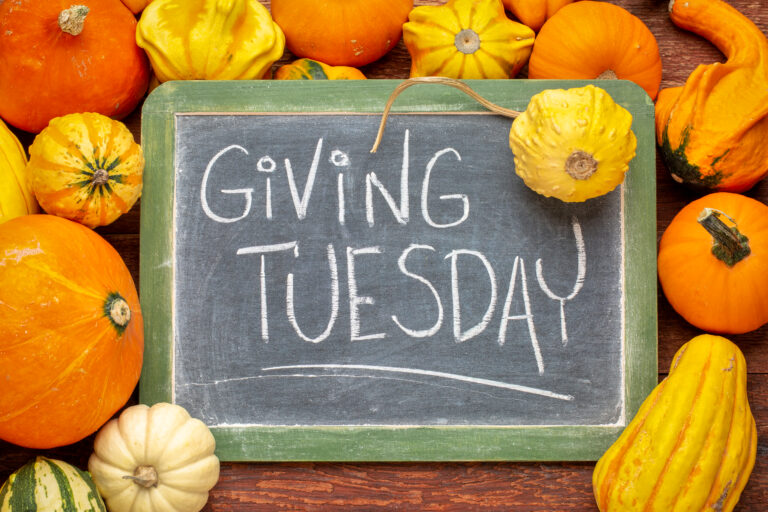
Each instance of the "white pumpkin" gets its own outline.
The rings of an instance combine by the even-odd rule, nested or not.
[[[219,459],[214,455],[215,441],[210,431],[202,421],[192,418],[182,406],[166,403],[159,403],[152,406],[138,405],[126,408],[117,419],[110,420],[98,433],[94,442],[94,452],[89,459],[88,468],[99,492],[112,512],[197,512],[204,507],[208,499],[208,493],[219,479]]]

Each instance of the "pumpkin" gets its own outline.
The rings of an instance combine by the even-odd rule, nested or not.
[[[46,212],[79,222],[89,227],[108,225],[131,208],[141,195],[144,160],[141,148],[136,144],[130,131],[120,122],[96,113],[68,114],[52,120],[38,136],[30,147],[30,159],[27,170],[31,186],[38,201]]]
[[[540,29],[547,19],[551,17],[562,7],[574,1],[575,0],[503,0],[504,7],[510,11],[524,24],[536,31]]]
[[[107,512],[104,504],[95,487],[89,474],[63,461],[39,456],[13,473],[0,489],[0,512]]]
[[[510,146],[514,154],[515,171],[531,189],[547,197],[554,197],[567,202],[579,202],[608,193],[621,183],[635,153],[637,142],[631,128],[633,115],[615,102],[606,91],[591,84],[581,88],[544,90],[532,97],[526,110],[513,121],[510,133]]]
[[[152,0],[121,0],[124,5],[130,9],[132,13],[137,14],[144,10],[146,7]]]
[[[272,64],[282,56],[285,43],[283,32],[273,21],[267,9],[257,0],[155,0],[143,10],[136,32],[136,41],[148,54],[153,70],[159,81],[204,79],[211,80],[239,80],[264,78],[270,71]]]
[[[721,0],[687,0],[671,2],[670,17],[676,25],[708,39],[728,58],[726,62],[699,66],[689,75],[684,86],[662,89],[656,103],[656,135],[663,159],[674,180],[700,189],[739,192],[746,191],[768,174],[768,146],[764,143],[768,135],[768,40],[755,24],[731,6]]]
[[[746,386],[747,372],[744,356],[736,345],[722,337],[704,334],[694,338],[682,346],[674,357],[669,374],[644,401],[636,415],[616,441],[598,461],[593,473],[593,488],[599,510],[603,512],[643,511],[648,512],[716,511],[729,512],[734,508],[754,466],[757,440],[755,422],[748,403]]]
[[[274,79],[283,80],[327,80],[366,79],[365,75],[356,68],[344,66],[332,66],[307,58],[301,58],[278,68],[274,75]]]
[[[25,169],[27,162],[25,150],[18,139],[0,119],[0,224],[14,217],[36,213],[39,209],[29,185]]]
[[[528,77],[534,79],[624,79],[632,81],[641,86],[652,99],[656,98],[661,81],[662,65],[656,39],[646,25],[638,18],[619,6],[610,3],[586,0],[564,6],[545,23],[537,36],[529,62]]]
[[[0,80],[0,116],[16,128],[36,133],[43,129],[52,118],[74,112],[96,112],[119,119],[132,112],[147,90],[149,68],[146,56],[135,43],[136,19],[125,6],[114,0],[77,0],[77,6],[70,0],[15,0],[0,2]]]
[[[275,20],[285,33],[287,47],[295,56],[311,58],[334,66],[341,65],[359,67],[377,60],[394,48],[401,38],[402,26],[413,6],[413,0],[327,0],[320,2],[313,0],[271,0],[271,11]]]
[[[207,503],[209,490],[216,484],[219,474],[219,459],[214,455],[215,441],[212,434],[202,421],[192,418],[182,406],[166,403],[159,403],[152,406],[138,405],[126,408],[118,418],[110,420],[98,433],[94,442],[94,452],[89,459],[88,466],[97,487],[112,512],[135,511],[151,512],[168,511],[198,512]]]
[[[25,447],[47,448],[74,443],[94,432],[110,418],[129,398],[139,378],[143,354],[143,333],[142,316],[135,286],[130,273],[116,250],[94,231],[79,224],[53,215],[29,215],[12,219],[0,226],[0,371],[3,378],[3,391],[0,395],[0,439]]]
[[[768,322],[768,206],[754,199],[736,193],[718,192],[707,195],[688,204],[673,219],[662,235],[658,256],[658,272],[664,295],[675,310],[689,323],[708,332],[739,334],[754,330]]]
[[[494,78],[499,79],[514,77],[528,60],[534,40],[534,30],[507,18],[500,0],[449,0],[446,4],[437,6],[420,6],[411,11],[408,22],[403,25],[403,39],[411,57],[410,77],[437,76],[468,79]]]

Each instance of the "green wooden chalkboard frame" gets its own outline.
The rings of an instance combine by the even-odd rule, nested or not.
[[[141,208],[140,288],[145,327],[145,359],[140,384],[141,403],[173,402],[173,267],[175,127],[176,114],[259,112],[351,112],[380,113],[399,80],[335,81],[263,81],[206,81],[169,82],[152,91],[142,109],[142,144],[147,162]],[[320,461],[597,460],[621,432],[626,424],[603,426],[381,426],[211,427],[217,442],[217,455],[223,460]],[[599,85],[633,114],[633,130],[637,137],[637,152],[623,185],[625,264],[625,416],[628,423],[657,382],[657,310],[654,110],[652,101],[635,83],[624,81],[601,81]],[[417,85],[400,94],[392,112],[479,112],[485,110],[460,91],[435,85]],[[588,82],[578,81],[502,80],[469,80],[465,83],[490,101],[511,109],[524,111],[530,97],[544,89],[579,87]]]

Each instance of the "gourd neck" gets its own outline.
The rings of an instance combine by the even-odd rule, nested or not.
[[[157,471],[152,465],[141,465],[136,467],[132,476],[129,475],[123,476],[124,479],[131,480],[136,484],[146,488],[157,487],[159,479]]]
[[[696,220],[702,225],[713,238],[712,253],[716,258],[722,261],[731,268],[745,258],[751,253],[748,238],[738,230],[735,221],[722,212],[711,208],[704,208]],[[733,227],[728,226],[720,217],[724,216],[734,223]]]
[[[58,17],[58,24],[61,30],[73,36],[78,36],[83,30],[86,17],[89,12],[89,8],[84,5],[74,5],[61,11]]]

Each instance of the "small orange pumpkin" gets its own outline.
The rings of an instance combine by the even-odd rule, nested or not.
[[[0,226],[0,372],[2,376],[2,392],[0,396],[0,439],[31,448],[48,448],[77,442],[97,430],[128,400],[139,378],[143,354],[143,323],[137,292],[130,273],[117,251],[95,232],[77,223],[51,215],[29,215],[12,219]]]
[[[132,13],[137,14],[141,12],[153,0],[121,0],[124,5],[130,9]]]
[[[278,68],[274,75],[274,79],[281,80],[335,80],[366,79],[365,75],[357,68],[345,66],[330,66],[321,62],[306,58],[301,58]]]
[[[327,0],[320,2],[313,0],[271,0],[271,11],[273,18],[285,34],[287,47],[295,56],[311,58],[334,66],[341,65],[358,67],[379,59],[396,46],[402,35],[402,26],[413,6],[413,0]]]
[[[641,86],[654,100],[661,84],[662,65],[656,39],[644,23],[622,7],[605,2],[585,0],[563,6],[542,27],[535,41],[529,63],[528,77],[534,79],[602,79],[607,78],[631,80]]]
[[[132,112],[147,90],[149,71],[148,58],[135,42],[136,18],[122,3],[116,0],[13,0],[0,3],[0,115],[6,122],[20,129],[36,133],[43,129],[52,118],[74,112],[96,112],[120,119]]]
[[[82,113],[54,118],[45,129],[38,134],[29,149],[30,159],[26,169],[31,187],[40,205],[46,212],[79,222],[91,228],[109,224],[131,208],[141,195],[143,180],[144,158],[140,147],[134,140],[132,134],[123,123],[95,113]]]
[[[706,331],[715,333],[738,334],[755,330],[768,322],[768,206],[754,199],[734,193],[721,192],[707,195],[690,203],[675,216],[661,238],[658,257],[658,273],[664,294],[674,309],[691,324]]]
[[[503,0],[504,7],[515,15],[522,23],[536,31],[540,29],[547,19],[553,16],[562,7],[574,1],[575,0]]]

